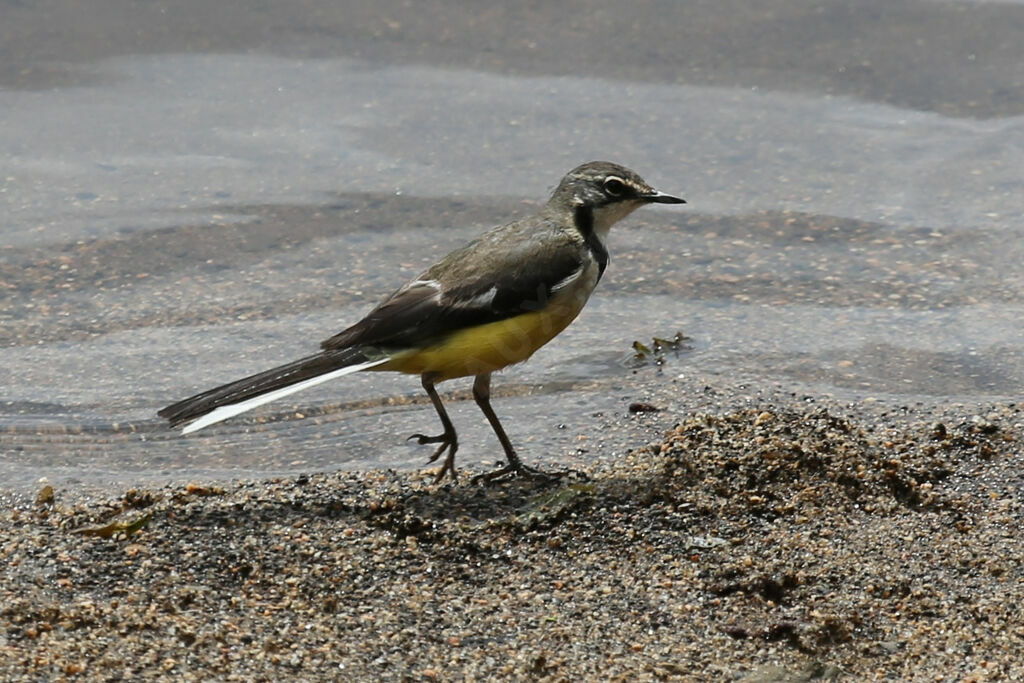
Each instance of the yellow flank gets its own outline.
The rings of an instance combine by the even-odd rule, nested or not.
[[[508,365],[524,361],[566,327],[579,314],[580,306],[550,305],[542,310],[528,313],[504,320],[456,331],[437,345],[396,353],[389,362],[371,369],[377,371],[396,371],[414,374],[429,372],[437,374],[437,381],[492,372]]]

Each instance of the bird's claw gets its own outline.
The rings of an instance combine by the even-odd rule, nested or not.
[[[440,483],[446,475],[450,475],[453,481],[457,481],[457,476],[454,464],[454,456],[457,449],[457,440],[454,433],[444,433],[434,436],[417,433],[408,437],[407,441],[415,439],[419,445],[434,444],[440,444],[428,460],[428,464],[435,462],[447,451],[447,456],[435,479],[435,483]]]
[[[411,434],[406,441],[417,440],[418,445],[422,445],[434,443],[446,443],[451,440],[449,435],[444,433],[435,436],[431,436],[420,433]]]

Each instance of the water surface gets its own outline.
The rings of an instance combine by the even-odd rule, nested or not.
[[[309,55],[274,49],[135,51],[48,63],[61,78],[37,77],[0,91],[0,211],[0,354],[0,482],[19,488],[39,480],[93,482],[222,477],[345,467],[421,467],[426,453],[402,439],[435,423],[415,378],[365,374],[303,394],[253,416],[184,439],[163,427],[153,413],[169,401],[307,353],[437,258],[489,226],[536,210],[566,170],[597,157],[630,165],[659,188],[688,198],[688,206],[645,209],[612,231],[610,270],[584,314],[559,340],[497,379],[499,411],[524,447],[552,458],[575,457],[595,415],[618,411],[643,383],[698,376],[765,385],[776,383],[856,401],[881,396],[940,402],[1018,400],[1024,383],[1024,219],[1024,117],[999,90],[1014,86],[1002,68],[980,73],[992,98],[973,108],[945,93],[916,107],[895,93],[924,73],[883,61],[863,76],[873,87],[834,92],[795,67],[789,88],[774,76],[726,85],[673,76],[671,63],[651,73],[639,50],[630,53],[635,68],[544,70],[520,55],[519,69],[411,58],[396,44],[395,53]],[[632,341],[681,331],[692,337],[691,346],[660,375],[634,374],[627,361]],[[469,462],[497,458],[488,428],[463,390],[451,403]],[[976,22],[963,30],[982,37],[991,10],[964,9]],[[631,446],[629,434],[607,437],[608,452]],[[945,18],[946,8],[917,2],[915,10]]]

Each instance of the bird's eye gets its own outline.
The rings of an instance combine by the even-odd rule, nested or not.
[[[619,197],[625,194],[627,188],[625,184],[621,179],[614,177],[609,177],[604,182],[604,191],[610,196],[615,197]]]

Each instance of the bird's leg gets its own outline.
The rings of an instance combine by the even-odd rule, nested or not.
[[[497,470],[476,476],[471,480],[474,484],[479,482],[488,483],[517,476],[527,477],[544,480],[556,480],[569,473],[569,471],[547,473],[523,464],[513,447],[490,403],[490,372],[476,376],[473,388],[474,399],[481,410],[487,418],[504,450],[507,462],[505,466]]]
[[[421,445],[433,443],[441,444],[427,462],[436,462],[447,449],[447,456],[436,478],[435,483],[441,482],[447,472],[454,482],[458,479],[454,465],[454,458],[458,445],[457,436],[453,425],[435,388],[434,383],[436,376],[431,373],[423,373],[421,377],[422,385],[429,397],[441,421],[444,430],[442,434],[435,436],[430,436],[423,434],[414,434],[407,438],[410,440],[415,439]]]

